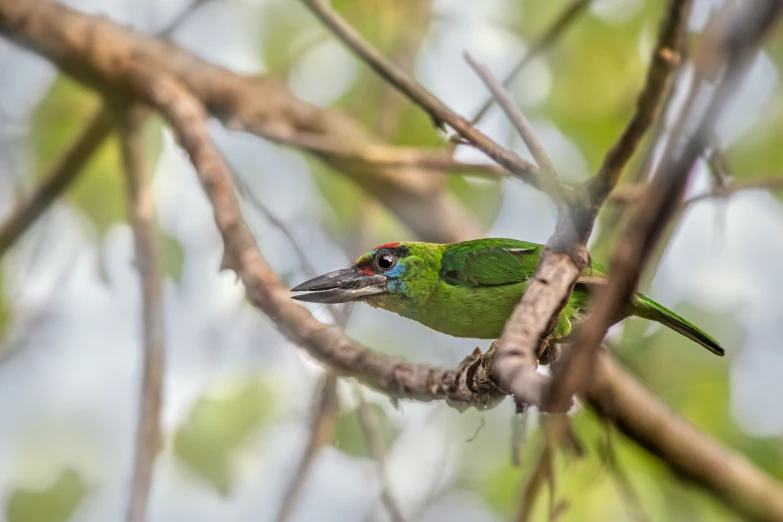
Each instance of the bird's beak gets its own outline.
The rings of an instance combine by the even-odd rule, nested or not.
[[[364,274],[352,268],[327,273],[305,282],[293,288],[291,292],[309,292],[301,295],[292,296],[293,299],[309,302],[329,304],[351,302],[369,296],[385,293],[387,279],[384,275],[370,274]]]

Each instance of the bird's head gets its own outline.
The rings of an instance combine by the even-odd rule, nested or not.
[[[374,248],[357,259],[351,267],[322,275],[305,282],[292,289],[293,292],[307,292],[292,297],[301,301],[320,303],[341,303],[364,300],[374,301],[380,298],[405,295],[408,285],[421,273],[422,261],[415,251],[417,243],[387,243]]]

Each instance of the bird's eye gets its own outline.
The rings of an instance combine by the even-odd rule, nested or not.
[[[380,269],[385,271],[391,269],[395,265],[397,261],[396,257],[391,254],[386,253],[382,254],[376,258],[376,264]]]

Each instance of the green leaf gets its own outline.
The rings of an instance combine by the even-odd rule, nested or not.
[[[226,495],[231,491],[232,483],[231,461],[233,456],[252,436],[256,434],[270,416],[274,402],[269,389],[256,376],[227,383],[219,389],[210,390],[197,400],[186,420],[176,433],[174,439],[174,452],[179,459],[215,488],[220,494]]]
[[[638,42],[643,29],[651,31],[654,40],[655,25],[660,17],[660,3],[648,2],[631,19],[619,24],[610,24],[588,14],[584,15],[564,34],[562,39],[549,54],[549,61],[554,79],[544,110],[567,137],[573,140],[585,156],[591,171],[596,172],[605,152],[620,134],[633,112],[636,97],[644,82],[646,65],[641,58]]]
[[[162,230],[158,229],[158,240],[163,273],[169,276],[176,282],[180,282],[184,263],[184,250],[180,242]]]
[[[333,443],[336,448],[349,455],[360,458],[372,458],[368,440],[362,425],[358,407],[350,411],[342,413],[337,421]],[[379,435],[384,445],[385,450],[389,449],[399,433],[399,429],[389,418],[381,406],[374,403],[368,403],[368,407],[377,420],[378,430]]]
[[[7,327],[10,321],[11,314],[11,310],[7,303],[6,304],[4,285],[6,276],[4,271],[0,268],[0,347],[4,340]]]
[[[33,119],[32,141],[39,177],[47,174],[51,167],[72,144],[99,106],[99,99],[92,91],[83,87],[64,75],[60,75],[45,98],[39,106]],[[101,234],[111,225],[128,219],[119,142],[113,132],[87,162],[81,175],[65,195],[65,199],[83,211]],[[161,123],[150,118],[144,128],[148,166],[152,166],[156,162],[162,147]]]
[[[41,490],[19,489],[12,492],[7,502],[6,513],[8,522],[65,522],[69,520],[86,495],[87,491],[82,478],[74,469],[68,468],[60,473],[55,481],[48,488]]]

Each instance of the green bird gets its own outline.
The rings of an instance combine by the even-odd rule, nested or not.
[[[297,286],[291,291],[304,293],[292,297],[296,300],[319,303],[340,303],[358,301],[399,314],[443,333],[457,337],[485,339],[499,339],[505,323],[520,300],[542,252],[543,245],[510,239],[488,238],[449,244],[411,242],[383,244],[362,255],[351,267],[322,275]],[[624,317],[636,316],[655,321],[681,334],[720,356],[725,352],[715,340],[685,319],[638,292],[630,302]],[[553,333],[553,342],[563,341],[580,321],[589,304],[592,289],[607,281],[607,269],[593,262],[579,279]]]

